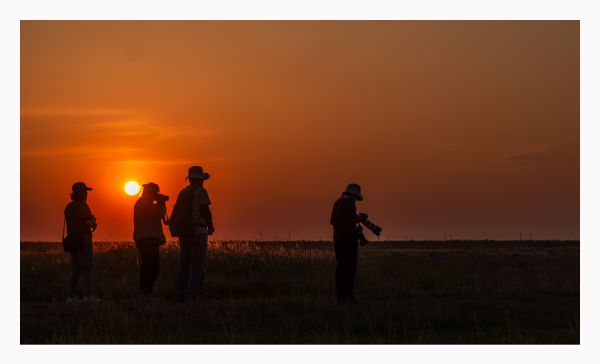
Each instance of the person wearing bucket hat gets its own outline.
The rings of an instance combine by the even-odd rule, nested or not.
[[[73,245],[70,251],[70,271],[68,283],[67,302],[72,303],[77,301],[77,289],[79,277],[83,274],[83,293],[84,297],[82,301],[87,302],[96,302],[100,300],[92,295],[92,280],[93,254],[92,233],[97,227],[97,222],[87,203],[87,193],[93,189],[82,182],[77,182],[72,185],[71,201],[65,208],[64,212],[67,237]]]
[[[360,220],[359,216],[356,211],[356,201],[362,201],[361,186],[352,182],[335,202],[331,214],[330,223],[333,227],[333,238],[335,251],[336,263],[335,277],[338,302],[356,302],[353,290],[357,267],[358,237],[358,224]]]
[[[134,206],[134,231],[133,235],[135,244],[140,254],[141,265],[140,266],[140,286],[143,294],[147,296],[151,295],[155,281],[158,275],[160,269],[159,258],[159,246],[164,244],[166,240],[162,227],[162,221],[165,221],[167,196],[159,194],[159,185],[151,182],[142,185],[144,190]]]
[[[214,228],[210,206],[211,202],[207,191],[204,187],[204,182],[209,178],[209,174],[204,172],[203,168],[199,166],[193,166],[189,168],[187,178],[190,184],[179,193],[169,221],[169,227],[172,236],[178,237],[180,249],[180,262],[175,287],[179,299],[183,299],[187,296],[193,298],[198,298],[205,277],[206,265],[206,255],[208,236],[213,234]]]

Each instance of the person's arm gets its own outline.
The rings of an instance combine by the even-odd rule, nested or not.
[[[212,219],[212,214],[209,207],[210,203],[211,203],[207,192],[203,187],[197,187],[194,191],[194,202],[192,208],[192,215],[194,224],[201,225],[206,225],[209,235],[214,232],[214,227]]]
[[[93,231],[97,228],[97,224],[95,216],[92,214],[90,209],[88,205],[86,203],[84,206],[84,213],[85,217],[84,219],[86,226],[90,227]]]
[[[202,214],[207,225],[208,233],[211,236],[214,231],[214,227],[212,219],[212,214],[210,208],[208,204],[203,204],[205,205],[201,205],[200,210],[201,208],[201,214]]]
[[[201,187],[195,187],[191,192],[193,193],[192,208],[192,221],[193,225],[199,225],[201,222],[201,210],[200,191]]]
[[[330,225],[334,225],[334,215],[337,203],[337,200],[334,204],[330,217]]]
[[[166,203],[163,201],[156,201],[156,204],[152,203],[154,202],[149,202],[149,210],[151,213],[151,217],[154,219],[160,219],[164,217],[166,213]]]
[[[69,204],[65,207],[64,212],[64,216],[68,223],[72,218],[72,209],[70,204]]]
[[[166,221],[166,215],[167,211],[166,202],[164,201],[159,201],[157,202],[158,210],[158,217],[159,219],[163,219],[163,222]]]
[[[347,216],[350,221],[356,224],[357,223],[360,221],[359,217],[356,212],[356,205],[354,202],[350,201],[349,200],[348,205],[349,205],[347,210],[348,214]]]
[[[72,228],[72,211],[71,204],[69,204],[65,207],[64,212],[65,226],[67,230],[67,234]]]

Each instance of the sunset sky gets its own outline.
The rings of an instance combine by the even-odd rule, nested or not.
[[[21,21],[21,239],[25,241],[58,241],[61,237],[63,214],[73,181],[83,181],[94,188],[87,200],[99,223],[95,240],[132,240],[134,197],[125,194],[123,187],[128,180],[159,183],[162,192],[170,196],[169,213],[190,165],[201,165],[212,176],[205,184],[211,198],[217,239],[331,239],[329,220],[332,204],[350,181],[362,184],[364,200],[357,205],[382,227],[384,239],[484,238],[519,239],[519,233],[541,239],[579,239],[579,21],[480,21],[450,22],[428,21],[260,22],[166,21]]]

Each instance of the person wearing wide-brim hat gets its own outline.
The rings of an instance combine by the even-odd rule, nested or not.
[[[351,183],[335,202],[331,214],[330,223],[333,227],[333,237],[335,250],[336,264],[335,278],[336,282],[336,291],[339,302],[355,301],[353,288],[357,269],[358,231],[359,216],[356,211],[356,201],[363,201],[360,184]]]
[[[151,295],[153,290],[154,284],[160,270],[159,247],[165,243],[166,239],[163,232],[162,223],[166,214],[166,202],[169,197],[159,194],[160,188],[158,184],[150,182],[143,185],[143,192],[134,205],[134,231],[133,235],[135,244],[140,254],[140,286],[143,294],[147,296]]]
[[[207,191],[204,187],[204,183],[210,176],[199,166],[193,166],[189,168],[186,180],[189,180],[189,185],[182,190],[179,194],[169,221],[171,235],[178,237],[180,248],[180,261],[175,287],[180,299],[187,297],[198,298],[205,277],[206,265],[206,255],[208,236],[214,234],[214,228],[210,206],[211,202]]]
[[[87,193],[93,189],[82,182],[77,182],[72,185],[71,201],[65,208],[64,212],[67,235],[74,244],[70,254],[71,261],[67,295],[67,303],[77,302],[77,289],[79,277],[83,274],[83,302],[95,302],[100,300],[92,295],[92,280],[93,254],[92,233],[97,227],[96,219],[87,203]]]
[[[193,181],[191,180],[203,181],[209,179],[209,174],[204,172],[202,167],[198,166],[193,166],[188,169],[188,176],[187,174],[186,180],[188,180]]]

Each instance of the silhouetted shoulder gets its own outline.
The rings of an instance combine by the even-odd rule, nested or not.
[[[65,207],[64,214],[67,219],[75,217],[78,217],[87,219],[92,217],[91,211],[89,207],[86,202],[80,201],[72,201]]]
[[[194,189],[194,198],[195,202],[199,205],[208,205],[211,203],[207,190],[202,186],[200,186]]]
[[[188,185],[180,191],[178,197],[178,201],[193,191],[193,198],[194,204],[199,205],[207,205],[211,204],[211,202],[207,190],[203,186],[195,185]]]

